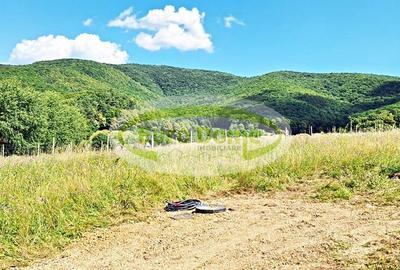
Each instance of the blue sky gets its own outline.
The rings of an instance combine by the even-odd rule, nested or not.
[[[47,56],[48,52],[52,58],[65,55],[82,58],[97,59],[104,62],[112,62],[114,55],[122,62],[149,64],[158,64],[225,71],[240,75],[258,75],[268,72],[282,70],[289,70],[313,72],[355,72],[400,75],[400,0],[250,0],[246,1],[220,0],[174,1],[134,0],[102,1],[3,0],[0,9],[0,63],[27,63]],[[166,5],[175,6],[172,19],[154,22],[154,16],[147,16],[150,11],[158,9],[163,12]],[[136,20],[131,24],[112,26],[109,21],[118,19],[119,14],[130,7],[133,9],[120,18],[122,22],[127,23],[126,17]],[[198,15],[202,18],[191,26],[184,24],[189,20],[181,17],[182,13],[190,16]],[[232,22],[230,29],[225,24],[225,19],[230,16],[236,18],[238,23]],[[196,29],[196,31],[179,33],[179,29]],[[16,45],[24,40],[29,40],[33,42],[24,43],[16,49]],[[87,19],[91,19],[91,23],[88,27],[82,23]],[[177,14],[180,7],[185,7],[185,12]],[[83,33],[91,34],[76,38]],[[191,11],[197,7],[198,13]],[[48,38],[37,41],[43,36]],[[14,58],[10,57],[14,49]],[[175,23],[176,27],[168,28]],[[55,39],[59,35],[64,37]]]

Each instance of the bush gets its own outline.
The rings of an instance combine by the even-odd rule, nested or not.
[[[107,147],[107,143],[109,143],[109,132],[107,131],[98,131],[91,136],[90,140],[90,144],[92,148],[92,149],[97,150],[104,149],[102,148]]]

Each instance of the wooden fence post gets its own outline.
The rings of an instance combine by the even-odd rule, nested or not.
[[[55,153],[55,147],[56,141],[55,137],[53,137],[52,146],[52,152],[53,156]]]
[[[6,156],[5,155],[5,144],[2,144],[2,157]]]
[[[110,134],[108,134],[107,138],[107,142],[106,149],[108,153],[110,146]]]

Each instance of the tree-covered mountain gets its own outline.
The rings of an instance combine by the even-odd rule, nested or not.
[[[78,143],[88,137],[95,131],[110,128],[123,111],[134,109],[146,102],[166,97],[189,95],[196,95],[200,97],[226,96],[227,100],[245,98],[261,102],[277,111],[289,119],[294,133],[306,132],[311,124],[315,131],[326,131],[334,127],[347,127],[352,123],[362,128],[367,128],[379,125],[400,125],[400,78],[388,76],[344,73],[318,74],[293,72],[275,72],[259,76],[247,78],[221,72],[170,67],[132,64],[118,65],[101,64],[91,61],[66,59],[53,61],[38,62],[30,65],[18,66],[0,65],[0,138],[8,141],[8,152],[19,153],[26,152],[38,143],[48,147],[53,137],[57,137],[58,145],[64,145],[71,142]]]
[[[140,83],[157,94],[165,96],[200,95],[211,95],[224,94],[227,86],[234,86],[245,79],[231,74],[221,72],[213,71],[180,68],[167,66],[141,65],[134,64],[127,64],[123,65],[112,66],[121,71],[132,79]]]
[[[254,94],[250,94],[248,98],[260,101],[273,108],[291,120],[291,127],[295,133],[306,131],[311,124],[316,131],[324,131],[331,130],[332,126],[343,127],[349,124],[349,116],[372,110],[378,111],[383,110],[389,105],[393,105],[400,101],[400,78],[396,77],[362,74],[337,73],[325,74],[319,74],[292,72],[276,72],[253,78],[242,85],[234,86],[241,88],[243,92],[252,90]],[[235,90],[236,94],[242,91]]]

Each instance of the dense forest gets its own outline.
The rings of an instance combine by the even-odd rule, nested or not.
[[[185,95],[195,95],[202,97],[223,96],[228,100],[244,98],[263,103],[288,118],[293,133],[307,132],[311,124],[315,132],[330,131],[333,127],[351,129],[385,128],[400,125],[400,77],[362,74],[317,74],[293,72],[276,72],[254,77],[247,78],[221,72],[135,64],[117,65],[102,64],[90,61],[66,59],[62,60],[40,62],[29,65],[19,66],[0,65],[0,141],[6,141],[6,153],[22,154],[32,152],[39,144],[41,149],[48,150],[53,142],[53,138],[57,139],[57,146],[61,147],[71,143],[78,144],[86,140],[97,131],[115,128],[134,111],[148,102],[167,97],[173,97]]]

